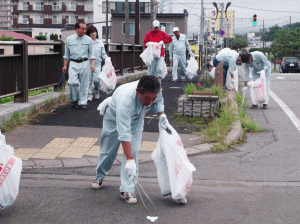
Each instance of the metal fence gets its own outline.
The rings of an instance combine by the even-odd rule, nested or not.
[[[0,41],[0,46],[13,46],[13,54],[0,55],[0,98],[11,96],[14,96],[14,102],[28,102],[28,92],[31,91],[53,86],[57,87],[59,81],[62,76],[63,59],[64,51],[64,41],[52,42],[48,42],[44,41],[40,42],[33,41],[20,40],[16,41]],[[128,71],[133,72],[138,69],[144,70],[145,66],[142,60],[139,56],[143,50],[143,46],[141,45],[114,43],[110,43],[109,46],[105,45],[106,51],[110,56],[117,75],[123,75],[124,72]],[[28,49],[31,46],[41,46],[52,50],[51,52],[45,53],[30,53]],[[67,73],[62,81],[61,86],[64,86],[65,80],[68,78]],[[168,57],[166,56],[168,65],[169,64]]]

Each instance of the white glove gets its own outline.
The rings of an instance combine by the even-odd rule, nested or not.
[[[165,129],[169,128],[170,124],[169,123],[166,115],[165,114],[161,114],[159,117],[159,126],[164,129]]]
[[[160,41],[159,44],[162,45],[164,44],[164,41]]]
[[[125,169],[127,173],[129,176],[130,180],[134,180],[133,179],[136,175],[136,171],[137,169],[135,161],[132,159],[133,160],[128,160],[126,164],[125,165]]]
[[[172,61],[173,59],[172,55],[171,57],[170,55],[169,60]]]
[[[146,45],[147,48],[150,44],[150,42],[147,42]]]
[[[194,54],[191,52],[189,52],[190,57],[194,57]]]
[[[243,94],[245,95],[247,91],[247,86],[244,86],[243,89]]]

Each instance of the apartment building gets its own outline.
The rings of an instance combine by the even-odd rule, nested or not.
[[[93,23],[93,0],[62,0],[64,1],[56,0],[38,0],[34,1],[26,0],[12,0],[16,3],[13,7],[13,14],[18,16],[13,19],[13,26],[16,28],[29,27],[50,28],[60,28],[65,27],[69,25],[72,26],[78,21],[83,21],[86,23]]]
[[[108,1],[108,32],[106,32],[106,8],[107,10],[106,1],[104,0],[94,0],[94,15],[93,19],[94,21],[94,25],[98,30],[99,35],[99,39],[102,39],[102,41],[105,41],[106,37],[106,33],[108,33],[109,42],[110,41],[115,42],[111,40],[111,29],[112,25],[111,23],[112,17],[112,13],[117,14],[122,14],[124,15],[125,11],[125,1]],[[150,0],[146,0],[142,1],[140,0],[139,5],[140,3],[140,12],[141,18],[143,14],[147,14],[151,13]],[[135,11],[135,0],[129,0],[129,13],[134,15]],[[129,24],[129,30],[131,33],[134,32],[133,23]],[[123,17],[124,20],[124,16]]]
[[[0,0],[0,28],[5,28],[12,27],[13,23],[13,12],[12,14],[13,8],[13,2],[10,0]]]

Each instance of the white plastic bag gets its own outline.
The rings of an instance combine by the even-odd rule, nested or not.
[[[107,94],[111,92],[115,89],[117,81],[117,80],[114,67],[113,66],[110,57],[108,57],[105,59],[105,63],[103,67],[101,72],[98,77],[100,80],[101,90],[107,93]]]
[[[163,62],[163,74],[162,79],[164,79],[167,74],[168,74],[166,62],[164,60]]]
[[[186,196],[190,189],[193,180],[192,173],[196,170],[193,164],[189,162],[187,155],[180,138],[178,134],[174,128],[170,126],[170,133],[168,133],[166,129],[159,128],[160,133],[157,146],[153,153],[152,152],[151,159],[155,162],[157,169],[158,179],[159,185],[161,189],[162,196],[165,197],[171,194],[173,200],[182,203],[186,203]]]
[[[187,62],[188,65],[186,69],[186,74],[189,79],[191,79],[196,75],[197,75],[198,66],[198,62],[196,61],[194,57],[190,57],[190,58]]]
[[[217,68],[213,67],[209,74],[210,74],[210,75],[214,80],[215,76],[215,69]]]
[[[156,58],[160,58],[161,54],[161,49],[162,45],[156,42],[149,42],[149,43],[152,47],[153,57]]]
[[[257,105],[259,103],[263,103],[267,101],[267,97],[266,82],[265,73],[264,71],[260,71],[260,78],[256,79],[258,80],[248,82],[248,86],[250,87],[250,96],[253,104]]]
[[[152,63],[152,62],[154,59],[152,49],[152,45],[149,45],[140,55],[140,56],[147,67],[148,66]]]
[[[2,135],[0,130],[0,187],[0,210],[1,210],[13,204],[18,194],[19,190],[19,186],[20,178],[22,167],[22,160],[14,156],[14,150],[11,146],[7,145],[6,144],[4,135]]]
[[[227,72],[226,85],[227,88],[235,91],[238,92],[238,69],[237,67],[234,71],[234,86],[231,81],[232,80],[231,76],[229,72]]]

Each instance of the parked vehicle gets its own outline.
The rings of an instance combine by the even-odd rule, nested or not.
[[[300,72],[300,63],[298,58],[296,57],[284,57],[280,65],[280,71],[281,73],[290,72]]]

